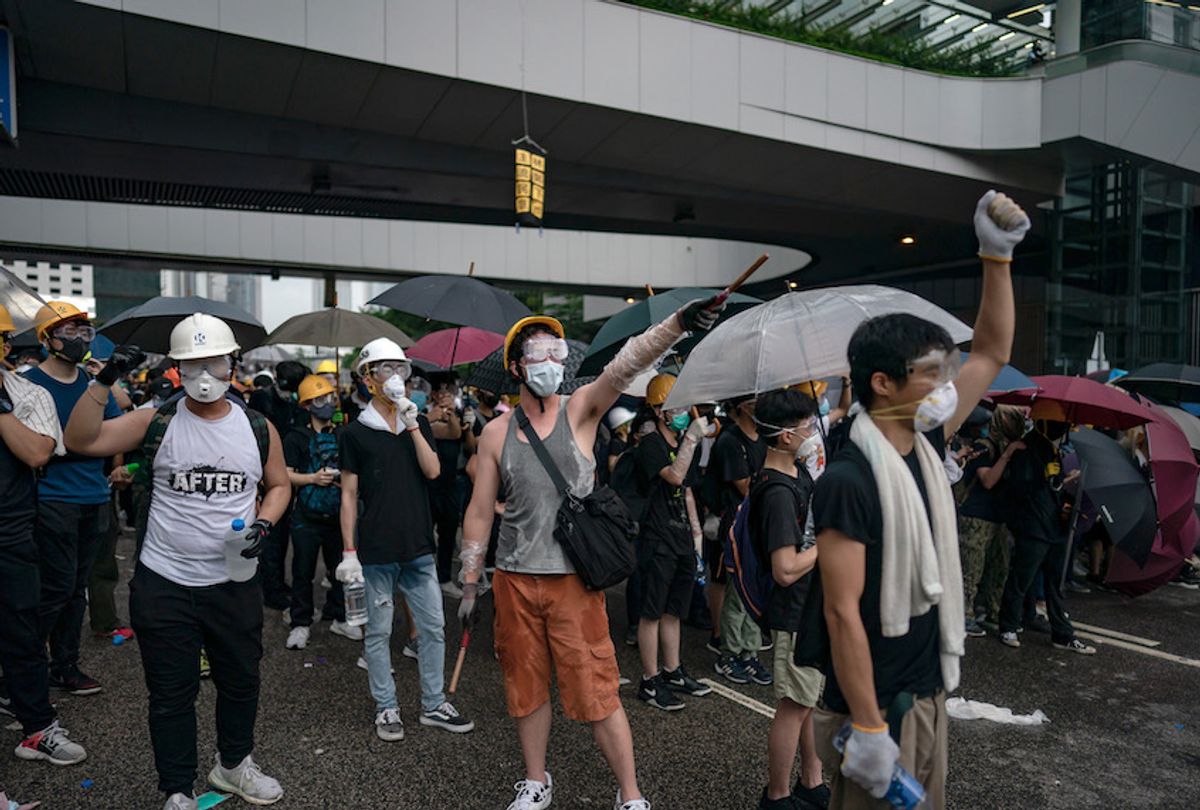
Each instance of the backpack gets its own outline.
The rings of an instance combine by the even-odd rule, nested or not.
[[[620,455],[610,474],[609,485],[625,504],[634,520],[640,522],[644,514],[648,500],[647,493],[643,492],[637,480],[635,455],[636,447],[631,445]]]
[[[340,511],[341,491],[339,487],[332,486],[322,487],[309,485],[300,487],[297,496],[297,504],[304,516],[327,521],[337,517]],[[324,468],[337,468],[339,464],[339,453],[338,438],[334,432],[320,433],[312,432],[309,436],[306,468],[297,472],[313,473]]]
[[[795,490],[791,485],[781,481],[764,482],[761,477],[759,486],[752,485],[749,492],[735,508],[734,516],[723,540],[723,561],[729,580],[734,586],[748,614],[764,629],[768,629],[767,609],[770,597],[776,586],[768,555],[754,541],[749,523],[753,502],[761,497],[762,493],[774,486],[786,486]]]
[[[155,457],[162,443],[168,426],[185,394],[181,392],[161,406],[151,420],[144,437],[141,452],[144,457],[144,462],[134,475],[134,498],[137,504],[136,529],[136,541],[139,552],[147,530],[153,484],[153,466]],[[262,414],[247,407],[241,399],[229,394],[226,399],[242,408],[247,416],[256,439],[262,465],[266,467],[270,446],[269,421]]]

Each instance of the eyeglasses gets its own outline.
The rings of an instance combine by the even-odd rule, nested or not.
[[[179,370],[181,377],[191,378],[196,377],[206,371],[212,376],[218,379],[226,379],[232,371],[232,359],[228,356],[179,361]]]
[[[326,394],[315,397],[309,401],[312,407],[322,407],[328,405],[337,403],[336,395],[332,393],[328,393]]]
[[[96,332],[95,328],[88,324],[79,322],[68,322],[59,326],[53,330],[52,335],[57,338],[64,339],[74,339],[79,338],[89,342],[95,338]]]
[[[372,368],[371,373],[378,381],[384,381],[397,374],[407,381],[411,375],[411,365],[405,362],[384,362]]]
[[[522,353],[525,360],[531,363],[538,363],[550,360],[561,364],[566,360],[569,350],[566,341],[560,338],[536,337],[526,341],[522,348]]]

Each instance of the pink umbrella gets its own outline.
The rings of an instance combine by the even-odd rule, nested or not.
[[[459,327],[436,331],[422,337],[407,353],[409,357],[430,362],[447,369],[459,364],[478,362],[503,345],[505,339],[503,335],[473,327]]]
[[[1200,538],[1200,522],[1195,511],[1196,485],[1200,472],[1186,435],[1163,408],[1143,399],[1141,403],[1151,412],[1154,419],[1145,425],[1152,487],[1156,496],[1159,531],[1146,564],[1142,566],[1118,550],[1114,549],[1106,582],[1133,596],[1147,593],[1176,577],[1187,558],[1193,553]]]

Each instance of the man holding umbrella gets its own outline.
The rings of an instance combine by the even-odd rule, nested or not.
[[[272,804],[284,795],[278,781],[264,774],[252,757],[259,693],[259,662],[262,656],[263,605],[259,580],[233,581],[226,563],[225,539],[236,520],[246,524],[242,557],[257,558],[274,522],[281,519],[292,491],[278,432],[262,415],[245,408],[239,397],[227,396],[240,346],[224,320],[199,312],[180,321],[171,332],[169,357],[177,363],[186,396],[155,410],[141,408],[114,420],[102,421],[110,385],[142,360],[135,346],[115,350],[106,368],[76,404],[66,429],[67,448],[84,455],[101,457],[142,448],[151,489],[138,525],[145,533],[130,590],[131,619],[138,636],[149,697],[149,724],[160,788],[167,796],[165,810],[196,810],[193,788],[197,765],[195,701],[199,690],[201,646],[207,653],[216,690],[217,757],[207,781],[218,790],[236,794],[254,804]],[[261,503],[256,502],[260,484],[265,488]]]
[[[556,671],[564,712],[570,718],[591,724],[594,738],[619,784],[615,806],[619,810],[649,810],[637,784],[630,727],[618,696],[618,667],[608,627],[604,593],[587,590],[553,534],[561,496],[511,412],[488,423],[480,438],[474,491],[465,519],[461,554],[464,584],[458,615],[465,625],[472,620],[498,491],[504,485],[507,506],[501,524],[494,585],[496,605],[496,645],[504,678],[508,712],[515,718],[526,768],[510,810],[543,810],[551,805],[554,785],[545,764],[551,721],[549,682],[552,663]],[[596,463],[591,454],[600,420],[639,374],[646,370],[688,331],[705,331],[712,328],[724,303],[722,298],[693,301],[637,337],[631,338],[596,380],[567,397],[559,396],[568,350],[562,325],[554,317],[534,316],[517,321],[507,333],[503,355],[506,372],[520,384],[522,412],[578,498],[592,491]]]

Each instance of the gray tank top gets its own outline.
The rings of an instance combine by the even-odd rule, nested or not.
[[[507,572],[530,574],[574,574],[574,568],[553,534],[561,498],[532,447],[517,437],[521,431],[515,416],[510,419],[500,462],[500,473],[506,496],[505,511],[501,521],[496,559],[498,568]],[[563,397],[553,430],[543,443],[575,495],[581,498],[592,493],[596,462],[587,458],[576,445],[567,416],[568,397]]]

